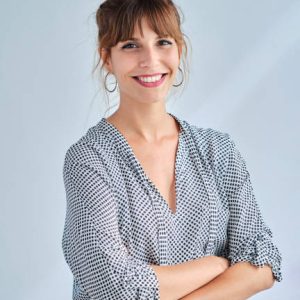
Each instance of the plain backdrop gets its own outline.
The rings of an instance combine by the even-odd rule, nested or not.
[[[95,13],[100,1],[57,0],[47,1],[35,0],[19,1],[0,1],[0,121],[1,139],[0,156],[1,162],[0,177],[1,191],[0,224],[0,298],[8,300],[55,300],[72,299],[72,275],[63,257],[61,244],[66,206],[62,174],[63,161],[67,148],[102,118],[107,107],[97,74],[92,77],[91,73],[96,61],[96,35]],[[273,239],[283,255],[283,281],[275,284],[273,288],[255,295],[252,299],[300,299],[299,281],[300,277],[300,242],[299,141],[300,60],[300,1],[284,0],[218,0],[177,0],[176,4],[181,8],[184,16],[183,29],[189,38],[192,49],[190,53],[190,80],[184,91],[171,97],[167,104],[168,110],[191,123],[205,128],[210,127],[230,134],[235,141],[246,161],[251,176],[255,194],[265,220],[273,232]]]

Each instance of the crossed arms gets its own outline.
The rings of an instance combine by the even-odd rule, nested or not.
[[[242,300],[247,299],[251,296],[261,291],[272,287],[274,283],[274,278],[270,266],[266,265],[262,267],[257,267],[248,262],[239,262],[229,267],[228,261],[224,258],[215,256],[207,256],[202,258],[176,265],[170,266],[161,266],[151,265],[155,272],[158,278],[160,290],[160,299],[165,300],[173,300],[177,299],[186,300]]]

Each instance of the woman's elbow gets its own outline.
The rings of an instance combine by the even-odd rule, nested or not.
[[[275,279],[272,274],[271,277],[268,282],[267,289],[268,289],[272,288],[275,282]]]
[[[263,276],[264,280],[263,279],[264,286],[263,284],[263,289],[268,289],[272,288],[275,282],[275,279],[273,275],[272,269],[270,265],[265,265],[262,267],[262,271],[264,272]]]

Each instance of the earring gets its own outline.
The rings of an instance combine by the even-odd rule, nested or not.
[[[175,85],[172,86],[177,87],[178,87],[183,83],[184,79],[184,77],[182,69],[179,67],[179,69],[182,75],[182,80],[179,84]]]
[[[111,93],[115,91],[117,86],[117,81],[115,82],[115,86],[113,90],[109,90],[107,87],[106,83],[107,77],[110,73],[108,72],[105,77],[104,84],[106,90]]]

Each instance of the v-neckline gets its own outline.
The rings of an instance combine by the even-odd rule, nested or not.
[[[130,164],[131,163],[138,170],[139,174],[142,179],[147,181],[155,192],[158,197],[161,201],[164,208],[171,216],[175,218],[178,214],[179,208],[178,185],[179,173],[181,164],[179,164],[179,157],[181,157],[182,145],[182,136],[185,130],[184,126],[183,121],[176,116],[169,112],[166,112],[176,120],[179,125],[180,131],[178,135],[178,140],[175,158],[175,212],[171,209],[169,205],[158,188],[146,173],[142,165],[138,159],[129,143],[125,137],[112,123],[108,122],[106,118],[103,117],[102,120],[117,136],[120,140],[122,144],[117,144],[121,153],[125,154],[126,162]],[[123,148],[125,144],[126,148]]]

